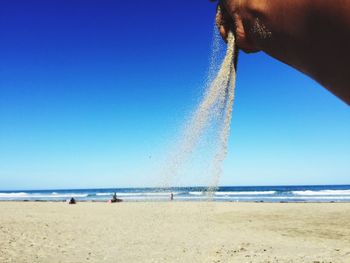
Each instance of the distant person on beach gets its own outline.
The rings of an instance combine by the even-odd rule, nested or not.
[[[174,197],[173,193],[171,193],[170,196],[170,200],[173,201]]]
[[[76,201],[73,197],[68,200],[68,204],[76,204]]]
[[[114,202],[112,203],[117,202],[118,198],[117,200],[117,196],[115,192],[112,197],[111,202]]]
[[[122,200],[123,199],[119,199],[118,200],[117,195],[115,192],[112,197],[112,199],[111,199],[107,202],[112,203],[121,202]]]
[[[236,43],[239,48],[248,53],[262,51],[310,76],[337,96],[350,105],[350,1],[341,0],[219,0],[220,11],[217,16],[217,24],[222,37],[226,39],[231,28],[236,34]],[[217,0],[209,0],[214,2]]]

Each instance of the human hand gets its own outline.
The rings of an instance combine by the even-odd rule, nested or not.
[[[262,42],[267,40],[271,35],[267,27],[262,24],[258,14],[259,9],[266,0],[253,1],[231,0],[227,0],[225,1],[219,1],[218,8],[217,6],[216,22],[219,31],[224,40],[226,41],[229,31],[233,31],[235,34],[238,47],[248,53],[260,51]],[[213,2],[217,0],[209,0]]]
[[[350,42],[350,20],[349,16],[350,8],[350,1],[339,0],[325,1],[298,0],[209,0],[214,3],[219,1],[216,22],[221,35],[225,41],[230,30],[235,34],[237,47],[248,53],[260,50],[310,76],[350,105],[350,76],[349,72]]]

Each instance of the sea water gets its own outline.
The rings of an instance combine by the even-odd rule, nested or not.
[[[207,187],[202,186],[196,187],[177,187],[168,189],[168,192],[164,192],[162,188],[117,188],[95,189],[70,189],[48,190],[32,190],[0,191],[0,201],[63,201],[69,198],[73,197],[78,201],[100,201],[104,202],[110,199],[114,192],[124,201],[169,201],[171,191],[174,195],[174,201],[203,201],[207,200]],[[350,185],[319,185],[315,186],[232,186],[218,187],[212,196],[214,201],[239,202],[350,202]]]

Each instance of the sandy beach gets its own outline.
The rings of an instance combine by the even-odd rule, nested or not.
[[[71,205],[59,202],[0,202],[0,262],[153,262],[328,262],[350,262],[350,203],[324,203],[320,204],[304,203],[273,203],[166,202],[129,202],[114,204],[85,202]]]

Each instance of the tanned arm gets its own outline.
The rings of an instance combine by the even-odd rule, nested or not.
[[[217,19],[221,35],[226,39],[229,28],[233,28],[236,32],[237,44],[239,48],[247,52],[262,51],[310,76],[337,96],[350,105],[350,0],[344,0],[227,0],[220,1],[221,11]]]

